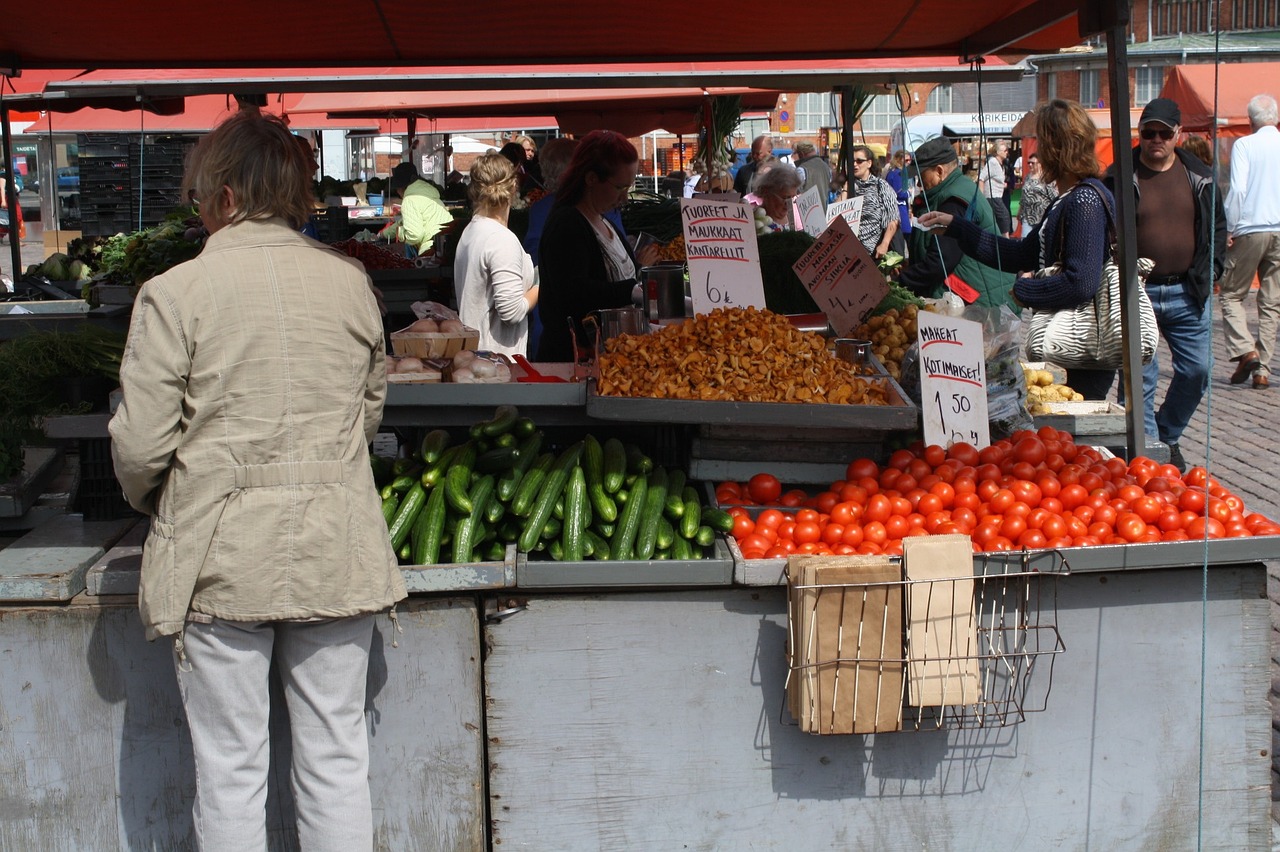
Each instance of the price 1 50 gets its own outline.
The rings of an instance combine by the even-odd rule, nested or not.
[[[953,419],[972,411],[972,400],[966,395],[962,393],[951,393],[948,400],[944,398],[941,392],[935,391],[935,402],[942,428],[942,432],[948,435],[948,445],[961,441],[976,443],[981,440],[976,430],[965,427],[959,428],[947,422],[950,414]]]

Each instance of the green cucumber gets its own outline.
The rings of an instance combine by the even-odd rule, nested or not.
[[[560,498],[555,503],[552,515],[555,519],[563,521],[565,508],[563,493]]]
[[[515,425],[520,416],[518,410],[514,405],[505,404],[497,406],[493,419],[472,426],[472,437],[478,437],[494,438],[511,430]]]
[[[513,543],[518,539],[521,529],[521,525],[513,515],[507,514],[497,527],[497,535],[500,540],[507,543]]]
[[[606,561],[610,559],[610,551],[609,542],[603,537],[592,529],[587,529],[583,531],[584,546],[589,542],[590,550],[590,555],[595,559],[601,561]]]
[[[685,539],[694,539],[701,522],[701,505],[697,489],[690,485],[686,485],[682,494],[684,509],[680,519],[679,536]]]
[[[514,433],[521,438],[525,438],[533,434],[537,428],[535,423],[530,417],[520,417],[513,428]]]
[[[686,482],[686,476],[682,470],[677,469],[669,473],[668,489],[663,513],[674,522],[682,518],[685,506],[683,499],[683,492]]]
[[[522,479],[538,458],[544,437],[543,432],[536,432],[526,437],[519,447],[516,461],[513,466],[502,474],[499,478],[496,492],[499,499],[504,502],[510,502],[515,494]]]
[[[456,456],[446,472],[444,482],[446,499],[451,507],[460,514],[469,515],[473,507],[468,493],[471,486],[471,478],[477,455],[475,446],[469,441]]]
[[[677,537],[672,523],[665,517],[659,517],[657,526],[656,541],[656,551],[663,551],[668,550],[673,546],[674,540]]]
[[[565,558],[563,546],[560,539],[553,539],[548,542],[547,551],[548,555],[555,561],[563,561]]]
[[[558,539],[563,529],[563,522],[558,518],[550,517],[542,529],[539,538],[546,541],[550,541],[554,539]]]
[[[453,527],[452,550],[452,563],[464,563],[472,561],[472,541],[470,535],[470,515],[461,515],[456,520]]]
[[[428,498],[426,505],[412,531],[413,563],[419,565],[429,565],[438,563],[442,537],[446,519],[447,509],[443,489],[434,488]]]
[[[373,476],[375,483],[379,486],[384,484],[392,478],[392,461],[385,457],[370,453],[370,463]]]
[[[422,467],[417,460],[410,457],[399,458],[394,461],[392,466],[393,472],[396,477],[407,475],[412,475],[416,476],[421,473]]]
[[[384,501],[397,496],[397,494],[389,482],[381,487],[379,493],[380,499]]]
[[[652,473],[654,466],[652,459],[643,453],[637,445],[633,444],[625,444],[626,462],[626,469],[628,473],[647,474]]]
[[[473,507],[468,517],[465,527],[458,527],[464,536],[460,539],[455,537],[455,555],[460,552],[469,554],[474,548],[474,543],[480,540],[486,511],[493,496],[496,478],[491,474],[484,474],[474,485],[468,495]]]
[[[534,504],[530,512],[518,543],[520,550],[527,552],[533,548],[552,514],[555,502],[567,483],[572,469],[576,465],[581,452],[582,445],[579,441],[563,451],[553,464],[544,481]]]
[[[606,492],[610,494],[616,494],[622,487],[626,471],[626,453],[624,445],[619,439],[611,437],[606,440],[603,446],[603,476],[602,481]]]
[[[494,443],[495,447],[515,447],[519,445],[521,439],[513,432],[507,432],[495,438]]]
[[[410,562],[412,557],[411,542],[405,541],[397,551],[397,557],[400,562],[405,563]]]
[[[484,519],[488,526],[495,526],[503,517],[506,513],[506,509],[502,502],[496,497],[496,486],[495,488],[494,499],[490,500]]]
[[[523,477],[510,502],[511,511],[518,517],[528,517],[533,508],[544,481],[555,461],[554,455],[550,453],[544,453],[537,460],[533,466]]]
[[[426,493],[420,483],[415,483],[404,496],[389,529],[390,537],[393,549],[398,552],[409,536],[413,523],[426,501]]]
[[[397,495],[391,493],[383,497],[381,505],[383,515],[389,529],[396,514],[400,501]]]
[[[519,456],[519,450],[514,447],[499,447],[487,451],[477,457],[475,464],[475,470],[482,473],[508,470],[513,467]]]
[[[583,535],[586,526],[587,514],[587,486],[584,472],[581,466],[575,466],[572,470],[566,492],[562,541],[564,552],[564,558],[568,561],[582,561],[585,557]]]
[[[629,560],[633,558],[633,548],[639,528],[647,490],[647,480],[641,476],[636,482],[627,500],[610,541],[610,552],[613,559],[620,560]]]
[[[594,436],[588,434],[584,439],[583,460],[582,464],[591,507],[595,515],[605,521],[615,521],[618,513],[617,505],[607,492],[604,485],[604,454],[602,446]]]
[[[616,522],[598,522],[593,526],[597,533],[607,539],[611,538],[616,530],[617,524]]]
[[[671,558],[674,560],[690,560],[698,558],[689,539],[681,536],[676,536],[671,549]]]
[[[504,561],[505,557],[506,547],[503,542],[496,539],[487,545],[484,555],[486,561],[494,561],[499,562]]]
[[[698,528],[694,540],[700,547],[709,547],[714,543],[715,537],[715,532],[711,526],[703,525]]]
[[[447,448],[435,461],[426,467],[420,478],[422,485],[426,488],[431,488],[443,480],[446,473],[453,461],[462,450],[463,444]]]
[[[639,560],[649,560],[656,550],[658,523],[661,520],[666,498],[668,479],[665,469],[657,466],[649,475],[645,503],[643,509],[634,547],[635,558]]]
[[[401,475],[394,478],[388,487],[394,492],[399,494],[403,494],[407,493],[411,486],[419,482],[418,478],[410,475]]]
[[[710,526],[713,530],[724,533],[732,533],[734,526],[734,517],[723,510],[710,506],[706,506],[701,509],[701,520],[702,524]]]
[[[420,456],[423,462],[429,465],[434,464],[441,456],[450,444],[450,436],[447,430],[441,429],[436,429],[429,432],[424,436],[420,446]]]

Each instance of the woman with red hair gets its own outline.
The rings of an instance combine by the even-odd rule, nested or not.
[[[570,325],[594,310],[629,306],[640,268],[656,260],[657,246],[646,247],[636,257],[622,232],[604,216],[627,200],[638,171],[638,152],[625,136],[610,130],[595,130],[582,137],[559,184],[555,206],[548,217],[540,243],[540,293],[538,311],[544,328],[536,356],[538,361],[562,362],[575,360]]]

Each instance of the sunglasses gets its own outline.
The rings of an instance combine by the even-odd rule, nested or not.
[[[1169,140],[1173,138],[1174,134],[1173,129],[1166,127],[1155,128],[1153,127],[1143,127],[1140,132],[1141,138],[1145,140],[1152,140],[1158,137],[1163,140]]]
[[[853,161],[855,164],[868,163],[872,161],[866,158],[854,158]]]

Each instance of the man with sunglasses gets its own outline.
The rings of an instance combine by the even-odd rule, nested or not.
[[[1214,283],[1222,273],[1226,242],[1225,218],[1220,197],[1213,190],[1211,171],[1198,158],[1177,147],[1181,116],[1177,102],[1159,97],[1146,104],[1139,121],[1139,143],[1133,150],[1133,177],[1137,206],[1137,256],[1150,258],[1155,264],[1145,284],[1160,330],[1170,351],[1172,376],[1166,396],[1157,414],[1155,402],[1159,372],[1158,355],[1143,367],[1145,430],[1149,438],[1161,440],[1170,447],[1170,461],[1181,470],[1187,469],[1178,442],[1207,389],[1210,372],[1212,332],[1207,301]],[[1115,166],[1107,174],[1107,186],[1115,193]]]
[[[1264,389],[1269,386],[1270,364],[1280,323],[1280,195],[1276,188],[1280,183],[1280,132],[1277,128],[1277,102],[1273,96],[1262,94],[1250,99],[1247,110],[1253,133],[1236,141],[1231,151],[1229,188],[1226,206],[1229,237],[1225,272],[1221,284],[1221,304],[1226,346],[1238,366],[1231,378],[1232,384],[1240,384],[1252,374],[1252,388]],[[1255,273],[1260,277],[1260,287],[1257,298],[1258,332],[1256,339],[1250,340],[1243,303],[1250,290]]]

